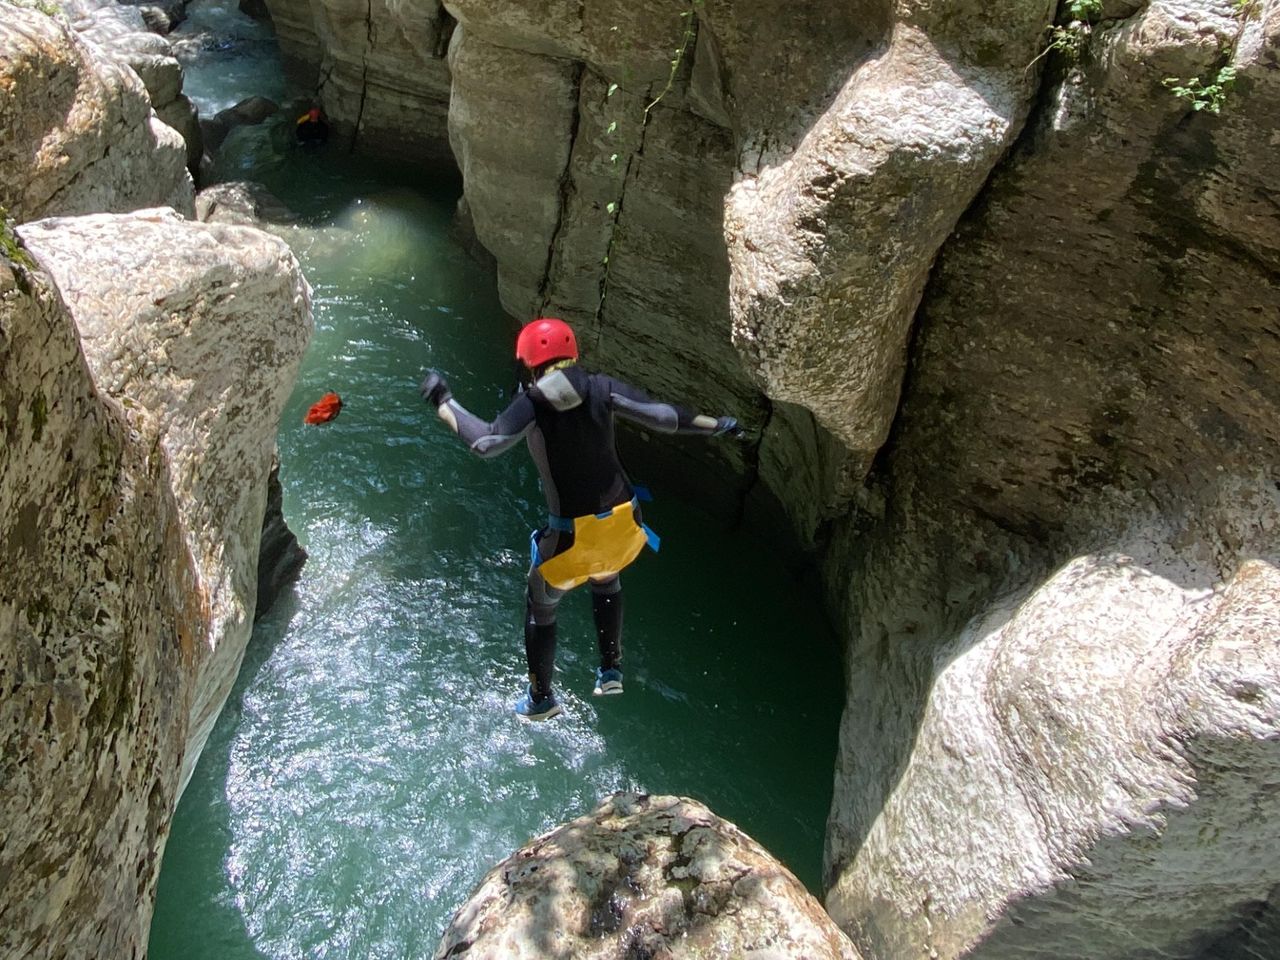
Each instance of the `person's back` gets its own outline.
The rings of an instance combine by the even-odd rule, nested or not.
[[[529,395],[534,404],[536,431],[526,438],[530,452],[539,470],[548,506],[553,514],[574,517],[597,513],[631,499],[633,492],[617,455],[611,395],[615,381],[572,364],[545,374],[530,388]]]

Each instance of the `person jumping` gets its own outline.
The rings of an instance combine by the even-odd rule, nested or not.
[[[503,453],[523,438],[539,472],[548,510],[547,523],[532,533],[523,630],[530,683],[513,709],[525,720],[547,720],[563,712],[552,690],[558,603],[567,592],[589,580],[600,659],[593,694],[622,694],[622,595],[619,575],[638,555],[647,542],[656,550],[657,539],[642,522],[636,494],[615,450],[614,416],[620,416],[655,432],[737,437],[742,433],[734,417],[697,415],[680,406],[651,399],[642,389],[578,366],[578,347],[571,327],[559,318],[538,318],[520,329],[515,352],[533,381],[489,424],[454,400],[446,379],[437,371],[429,369],[418,390],[473,453],[485,458]]]

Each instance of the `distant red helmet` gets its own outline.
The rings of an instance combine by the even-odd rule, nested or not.
[[[578,358],[578,350],[574,334],[568,324],[557,318],[539,318],[525,325],[517,336],[516,357],[531,369],[542,366],[554,360]]]

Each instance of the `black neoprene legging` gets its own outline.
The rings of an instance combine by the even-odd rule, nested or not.
[[[535,699],[543,699],[552,689],[556,640],[556,615],[559,602],[567,592],[550,586],[535,566],[530,569],[524,632],[528,668]],[[616,669],[621,661],[622,598],[620,578],[615,575],[608,580],[590,581],[593,614],[602,669]]]

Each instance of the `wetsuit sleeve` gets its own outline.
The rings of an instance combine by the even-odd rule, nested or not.
[[[437,408],[438,416],[468,445],[472,452],[483,458],[493,457],[506,451],[522,439],[534,425],[535,415],[533,403],[527,394],[522,393],[491,423],[487,423],[467,410],[452,397]]]
[[[701,414],[696,414],[681,406],[652,399],[641,389],[610,377],[601,377],[608,387],[611,408],[620,416],[657,432],[714,436],[719,424],[716,418]]]

